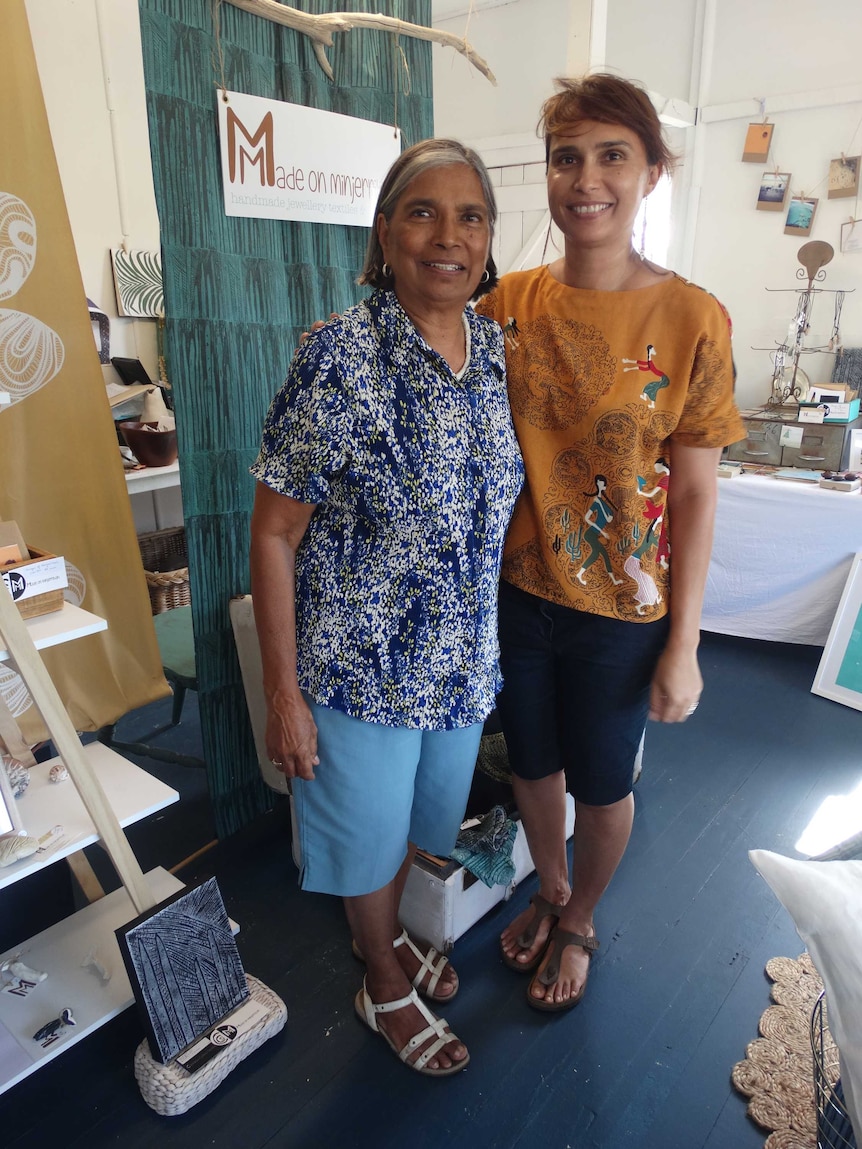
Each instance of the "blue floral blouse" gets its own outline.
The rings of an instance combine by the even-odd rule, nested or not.
[[[317,506],[297,554],[296,591],[299,683],[317,702],[366,721],[411,728],[441,730],[464,727],[485,719],[500,687],[497,635],[497,587],[505,532],[524,476],[506,397],[503,339],[499,326],[466,308],[469,362],[458,377],[419,334],[391,291],[378,291],[305,341],[268,413],[253,476],[277,492]]]

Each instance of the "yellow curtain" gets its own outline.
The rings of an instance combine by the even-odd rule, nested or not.
[[[0,7],[0,258],[0,390],[8,393],[12,403],[0,405],[0,518],[16,520],[27,544],[65,557],[70,584],[67,599],[108,620],[108,631],[44,651],[44,660],[78,730],[93,730],[167,693],[129,501],[54,153],[23,0],[4,0]],[[30,743],[43,736],[42,724],[14,668],[0,663],[0,693]]]

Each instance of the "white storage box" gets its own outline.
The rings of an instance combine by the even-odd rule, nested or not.
[[[457,939],[499,902],[510,898],[518,884],[535,869],[527,844],[525,832],[519,821],[513,852],[515,875],[512,884],[488,887],[462,866],[451,860],[441,869],[420,857],[415,861],[408,876],[399,916],[402,923],[412,935],[428,941],[443,953],[449,952]],[[567,838],[572,835],[575,813],[573,797],[568,793],[566,826]]]

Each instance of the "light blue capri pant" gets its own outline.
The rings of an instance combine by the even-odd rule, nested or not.
[[[482,723],[451,731],[426,731],[368,723],[313,702],[305,696],[318,729],[318,764],[313,782],[296,778],[293,783],[294,813],[301,843],[301,887],[305,890],[353,897],[377,891],[394,879],[405,857],[408,841],[433,854],[446,857],[453,848],[466,807],[482,731]]]

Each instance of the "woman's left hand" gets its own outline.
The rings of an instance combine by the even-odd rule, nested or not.
[[[698,663],[696,649],[682,651],[666,647],[658,661],[651,685],[649,719],[669,723],[683,722],[695,712],[704,686]]]

